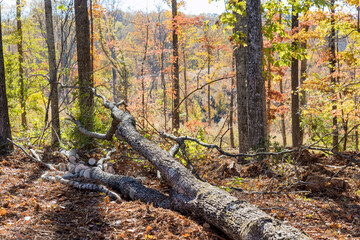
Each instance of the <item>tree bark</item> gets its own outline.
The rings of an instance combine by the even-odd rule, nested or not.
[[[177,27],[177,19],[176,21],[177,13],[177,0],[172,0],[172,13],[173,29],[172,34],[173,40],[172,38],[173,48],[173,106],[172,127],[175,132],[177,132],[180,126],[180,115],[179,111],[180,93],[179,72],[179,50]]]
[[[13,145],[6,139],[12,139],[11,134],[11,127],[9,118],[8,101],[7,102],[6,85],[5,71],[4,60],[3,50],[2,35],[2,28],[0,23],[0,156],[1,155],[9,154],[13,149]],[[1,2],[0,4],[0,21],[1,23]]]
[[[235,79],[233,76],[231,79],[231,86],[230,101],[229,108],[230,106],[229,117],[229,121],[230,139],[230,144],[231,148],[235,148],[234,135],[233,125],[234,107],[234,98],[235,90],[234,92],[233,87],[235,84]],[[234,71],[235,65],[235,59],[233,56],[233,63],[232,65]]]
[[[75,0],[75,17],[76,33],[78,66],[79,84],[80,89],[79,92],[80,96],[79,100],[80,112],[80,119],[83,123],[86,128],[92,129],[93,125],[93,118],[92,114],[94,103],[94,97],[93,92],[88,88],[94,86],[93,78],[91,76],[91,65],[90,42],[90,36],[89,21],[87,4],[87,0]]]
[[[261,15],[261,0],[250,0],[246,2],[246,14],[248,30],[247,41],[248,48],[247,55],[247,76],[248,109],[249,137],[249,141],[250,147],[254,149],[265,148],[266,132],[266,105],[265,84],[263,76],[263,53]]]
[[[277,220],[272,218],[262,211],[246,202],[237,198],[232,196],[227,192],[198,179],[184,166],[167,152],[141,135],[136,129],[135,119],[130,113],[120,110],[115,103],[107,102],[103,96],[104,106],[111,110],[111,115],[119,124],[115,134],[118,139],[124,140],[136,151],[142,155],[147,159],[160,171],[163,178],[172,188],[169,198],[171,208],[183,212],[190,212],[204,219],[220,229],[232,239],[303,239],[301,240],[309,239],[304,233],[292,227],[286,225]],[[120,179],[123,178],[103,173],[97,170],[92,170],[92,176],[115,189],[122,191],[128,184],[122,184]],[[167,207],[167,201],[164,195],[159,195],[153,192],[145,193],[146,189],[141,190],[133,189],[128,191],[127,195],[134,199],[143,199],[138,195],[142,195],[145,198],[150,195],[154,195],[153,199]],[[86,134],[90,134],[80,126],[79,130]],[[147,198],[146,202],[153,202]],[[133,184],[134,180],[129,183]]]
[[[283,144],[284,149],[287,145],[286,127],[285,122],[285,114],[282,112],[280,116],[281,118],[281,129]],[[280,91],[281,94],[284,94],[283,83],[283,79],[281,78],[279,83]],[[284,106],[284,103],[282,103],[282,106]]]
[[[247,47],[243,45],[246,43],[247,28],[246,27],[246,17],[236,13],[236,21],[234,29],[235,33],[239,34],[241,43],[235,47],[234,52],[235,63],[236,77],[237,101],[237,108],[238,130],[239,152],[244,153],[248,152],[249,148],[249,137],[248,114],[248,109],[247,86],[246,74],[247,70]]]
[[[23,129],[27,129],[27,123],[26,114],[27,116],[26,107],[26,92],[25,88],[24,71],[24,61],[23,44],[22,23],[21,17],[21,13],[22,5],[21,0],[16,0],[16,11],[17,33],[18,38],[17,45],[18,51],[19,71],[20,93],[21,118],[21,125]]]
[[[209,83],[207,93],[208,111],[208,124],[210,127],[211,121],[211,90],[210,85]],[[208,62],[207,66],[208,72],[208,78],[210,78],[210,76],[211,68],[210,70],[211,64],[211,56],[210,39],[209,42],[207,44],[207,58]]]
[[[186,60],[186,56],[185,45],[183,48],[183,62],[184,68],[183,72],[184,80],[184,96],[187,96],[188,92],[187,91],[188,87],[187,84],[187,69]],[[186,99],[185,102],[185,122],[187,122],[189,121],[188,106],[188,99]]]
[[[50,97],[49,97],[51,104],[51,113],[52,119],[51,126],[52,124],[51,139],[51,145],[55,147],[55,146],[59,146],[59,141],[61,137],[60,130],[59,112],[58,95],[57,73],[56,64],[55,42],[53,26],[52,7],[51,0],[44,0],[45,10],[46,28],[48,51],[49,70],[50,80]]]
[[[305,58],[301,60],[300,77],[300,86],[302,87],[300,92],[300,112],[304,106],[305,108],[306,102],[306,92],[303,88],[304,81],[306,80],[307,76],[307,59],[305,56]],[[304,128],[302,127],[300,127],[300,145],[302,145],[304,141]],[[301,48],[306,50],[307,45],[307,41],[305,39],[305,41],[301,43]],[[308,27],[305,28],[308,29]],[[306,29],[305,31],[307,31]]]
[[[331,13],[331,27],[329,40],[330,54],[329,60],[330,68],[330,73],[331,77],[330,84],[332,89],[332,93],[334,96],[331,97],[333,103],[332,110],[333,114],[332,121],[332,125],[333,135],[332,133],[333,141],[333,150],[335,151],[339,151],[338,147],[339,143],[338,136],[339,132],[338,131],[338,122],[336,113],[337,111],[336,99],[335,94],[336,95],[334,88],[336,83],[336,78],[334,74],[336,70],[336,62],[337,64],[336,55],[336,49],[335,22],[335,0],[331,0],[331,7],[330,5]]]
[[[301,138],[300,129],[300,119],[299,96],[299,62],[296,57],[292,57],[291,70],[291,106],[292,128],[292,143],[293,147],[300,147],[301,143],[300,142]],[[298,13],[294,9],[293,5],[292,14],[292,28],[293,34],[298,31],[299,23],[298,17]],[[294,52],[297,53],[299,45],[297,40],[293,39],[292,46]]]

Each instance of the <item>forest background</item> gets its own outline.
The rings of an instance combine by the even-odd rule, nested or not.
[[[116,103],[135,117],[137,127],[144,136],[165,148],[170,148],[161,131],[192,137],[186,144],[183,152],[176,155],[184,165],[196,173],[196,167],[202,170],[202,177],[228,191],[245,189],[245,194],[252,194],[253,187],[272,186],[279,193],[286,189],[322,192],[312,184],[314,172],[328,175],[329,179],[321,177],[326,197],[340,199],[343,209],[352,208],[350,216],[344,216],[345,225],[329,225],[331,234],[354,234],[351,227],[360,219],[355,212],[359,195],[357,177],[357,169],[350,173],[343,171],[358,162],[359,138],[359,36],[359,1],[263,1],[250,15],[260,16],[256,22],[246,23],[246,5],[244,1],[227,1],[225,13],[192,15],[183,13],[186,2],[169,1],[149,12],[124,10],[118,2],[111,0],[75,1],[85,3],[88,9],[74,6],[74,1],[60,0],[53,1],[52,9],[41,1],[16,1],[16,5],[2,11],[2,33],[4,76],[12,136],[15,142],[46,151],[50,145],[52,149],[80,149],[84,151],[109,147],[113,142],[95,140],[80,133],[75,123],[95,132],[105,132],[114,125],[100,98],[93,97],[99,93]],[[205,167],[210,157],[220,160],[238,152],[245,154],[236,161],[223,163],[218,166],[213,161],[208,167],[216,168],[221,176],[215,180],[210,178]],[[135,153],[129,153],[122,144],[115,144],[118,152],[125,151],[119,162],[127,157],[145,169],[152,169]],[[246,185],[242,175],[264,174],[271,179],[264,184],[262,176]],[[345,179],[334,179],[339,175],[347,179],[351,187],[345,200],[342,195],[346,188]],[[211,151],[204,155],[204,146],[218,149],[222,155],[215,157]],[[347,164],[338,171],[324,171],[337,164]],[[285,195],[292,201],[300,199],[306,202],[306,197]],[[4,203],[0,216],[6,216],[9,205]],[[12,145],[2,138],[0,143],[11,149]],[[308,150],[315,150],[316,157],[306,156]],[[282,181],[286,172],[296,177]],[[337,189],[335,193],[325,190],[328,185]],[[325,169],[320,171],[312,169],[319,164]],[[300,173],[296,164],[300,164],[305,174]],[[241,171],[235,169],[237,165],[245,164]],[[337,188],[332,180],[336,180],[341,186]],[[1,105],[0,110],[8,109],[6,105]],[[265,159],[259,155],[276,157]],[[100,153],[91,153],[96,159]],[[319,213],[319,222],[325,222]],[[283,213],[279,218],[290,217]],[[291,155],[299,150],[299,156]],[[54,19],[50,28],[49,19]],[[101,137],[110,140],[107,134]],[[339,163],[334,155],[342,159]],[[232,175],[231,180],[223,177]],[[324,156],[334,156],[324,160]]]

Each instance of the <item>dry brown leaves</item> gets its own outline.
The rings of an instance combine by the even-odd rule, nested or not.
[[[0,239],[92,239],[224,239],[224,236],[199,219],[195,220],[188,216],[184,216],[174,211],[161,209],[139,202],[125,201],[121,203],[111,202],[108,197],[101,194],[75,190],[66,186],[41,180],[40,176],[47,170],[32,162],[17,150],[12,156],[0,157]],[[141,161],[137,163],[132,160],[125,158],[121,160],[117,159],[117,168],[120,173],[127,173],[131,175],[143,176],[148,186],[159,188],[166,192],[166,188],[156,180],[154,170]],[[57,162],[66,161],[58,155],[47,154],[44,158],[48,160],[56,158]]]

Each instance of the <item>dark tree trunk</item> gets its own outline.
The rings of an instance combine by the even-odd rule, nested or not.
[[[3,47],[2,38],[2,28],[0,23],[0,156],[1,155],[9,154],[13,149],[13,145],[6,139],[12,139],[11,134],[11,127],[9,117],[8,104],[6,90],[5,68],[4,63]],[[0,21],[1,23],[1,2],[0,4]]]
[[[78,67],[79,82],[80,90],[79,89],[80,96],[79,100],[80,112],[80,119],[83,123],[88,129],[92,129],[93,125],[93,115],[92,115],[94,103],[94,96],[92,91],[87,87],[93,87],[94,83],[91,74],[91,65],[90,42],[90,36],[89,21],[87,4],[87,0],[75,0],[75,14],[76,32]]]
[[[247,33],[246,22],[246,17],[236,13],[236,18],[237,20],[235,24],[234,32],[239,34],[241,43],[235,47],[234,52],[235,63],[236,77],[237,101],[237,108],[238,130],[239,152],[244,153],[248,152],[250,144],[249,143],[249,137],[248,114],[248,109],[247,86],[246,74],[247,72],[247,47],[243,45],[246,43],[246,37]]]
[[[263,54],[262,50],[263,46],[262,41],[261,8],[261,0],[250,0],[246,2],[246,14],[248,30],[248,36],[247,43],[248,47],[247,56],[247,72],[248,108],[249,138],[250,147],[254,149],[265,148],[266,128],[266,107],[265,103],[266,99],[265,92],[265,84],[263,76]]]
[[[57,72],[56,65],[56,61],[55,42],[53,26],[52,7],[51,0],[44,0],[45,9],[46,29],[47,36],[48,54],[49,67],[50,83],[50,91],[51,113],[52,119],[51,123],[52,127],[51,138],[51,142],[52,146],[59,146],[59,141],[61,137],[60,130],[59,112],[58,95]]]
[[[291,106],[292,128],[292,141],[293,147],[299,147],[301,144],[300,123],[300,119],[299,96],[299,62],[296,57],[292,57],[291,70]],[[293,33],[297,32],[299,26],[298,15],[293,5],[292,16],[292,29]],[[292,45],[293,51],[297,52],[299,47],[298,40],[293,40]]]
[[[93,13],[93,4],[92,0],[89,0],[90,14],[90,55],[91,63],[90,67],[91,71],[91,78],[94,79],[94,49],[95,51],[94,44],[94,30]]]
[[[333,96],[332,99],[333,104],[332,109],[334,113],[332,120],[333,140],[333,149],[334,151],[338,151],[338,140],[338,133],[339,135],[338,128],[338,122],[336,114],[337,110],[336,99],[336,93],[334,89],[336,82],[336,78],[334,74],[336,70],[336,62],[337,64],[336,55],[336,49],[335,22],[335,0],[331,0],[331,27],[329,40],[330,54],[329,60],[330,66],[330,72],[331,78],[330,82],[332,89]]]
[[[172,38],[173,48],[173,93],[174,91],[173,98],[173,106],[172,127],[175,132],[177,132],[180,126],[180,115],[179,111],[180,93],[179,72],[179,52],[177,28],[177,0],[172,0],[172,12],[173,30],[172,34],[173,40]]]
[[[21,17],[21,13],[22,5],[21,0],[16,0],[16,11],[17,33],[18,38],[17,45],[18,51],[19,71],[20,93],[21,118],[21,125],[23,129],[27,129],[27,123],[26,114],[27,116],[26,107],[26,91],[25,87],[24,70],[24,62],[23,43],[22,22]]]

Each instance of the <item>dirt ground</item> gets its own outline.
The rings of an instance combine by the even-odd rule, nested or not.
[[[143,203],[124,200],[120,202],[110,201],[109,197],[96,192],[80,191],[64,185],[43,180],[40,176],[48,170],[31,160],[18,150],[12,155],[0,158],[0,239],[76,239],[80,240],[95,239],[228,239],[224,234],[195,216],[184,216],[177,212],[154,207]],[[317,154],[306,152],[299,157],[295,156],[285,159],[267,159],[260,161],[247,161],[243,164],[236,164],[233,159],[229,159],[214,152],[206,151],[200,160],[194,160],[194,166],[203,179],[228,191],[241,199],[245,199],[274,217],[302,230],[314,239],[360,239],[360,167],[355,164],[348,164],[348,160],[328,157],[323,154]],[[146,161],[127,150],[122,149],[111,156],[117,173],[135,177],[141,177],[146,186],[157,189],[165,193],[170,189],[157,178],[155,169]],[[44,150],[41,155],[44,162],[58,163],[67,161],[66,157],[59,153]],[[80,157],[84,159],[91,157],[98,159],[104,156],[104,152],[96,151],[92,153],[81,153]],[[336,172],[337,176],[329,180]],[[297,162],[290,160],[295,158]]]

